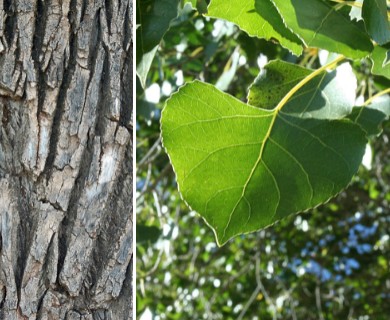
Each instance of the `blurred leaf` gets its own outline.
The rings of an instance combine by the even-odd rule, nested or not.
[[[147,120],[150,120],[154,114],[154,113],[156,110],[156,105],[145,100],[141,99],[137,99],[136,102],[136,109],[137,115],[141,116]]]
[[[388,78],[381,76],[373,76],[373,79],[375,86],[379,91],[384,90],[390,87],[390,77]]]
[[[136,240],[137,244],[142,243],[147,243],[151,244],[156,243],[161,234],[161,230],[158,228],[154,226],[149,226],[138,224],[136,226]]]
[[[170,22],[178,15],[178,0],[137,0],[136,19],[137,26],[136,35],[137,40],[136,45],[136,54],[137,74],[140,78],[142,86],[145,87],[145,80],[158,46],[166,31],[168,30]]]
[[[390,25],[388,19],[388,14],[386,0],[364,0],[362,10],[362,15],[368,32],[375,41],[380,45],[387,44],[390,40]]]
[[[326,94],[328,101],[320,98],[326,81],[322,82],[324,75],[319,75],[320,82],[310,83],[297,92],[296,96],[307,93],[312,96],[312,100],[304,104],[293,98],[281,109],[268,110],[251,107],[219,91],[210,85],[199,82],[190,83],[180,89],[166,104],[161,121],[163,142],[175,170],[180,191],[189,206],[201,214],[214,231],[220,246],[236,235],[261,229],[290,214],[306,210],[325,202],[346,187],[357,170],[364,153],[366,141],[363,131],[351,122],[343,120],[323,120],[333,106],[333,97],[337,97],[335,105],[344,105],[338,99],[343,97],[332,91]],[[335,117],[345,113],[345,109],[330,115]],[[345,90],[339,87],[332,90]]]
[[[247,57],[250,62],[255,62],[258,57],[260,52],[262,53],[270,59],[274,59],[277,55],[281,48],[281,47],[274,43],[270,41],[266,41],[265,39],[260,39],[253,37],[248,36],[245,32],[241,32],[237,40],[240,44],[241,48],[245,53]]]
[[[203,14],[207,14],[208,9],[207,8],[207,4],[206,0],[197,0],[197,2],[196,7],[199,12],[199,13]]]
[[[351,20],[342,14],[329,4],[321,0],[272,0],[275,4],[288,27],[303,40],[308,47],[316,47],[342,54],[348,57],[356,59],[365,57],[372,51],[373,47],[368,35],[359,28],[356,22]]]
[[[259,38],[264,38],[267,40],[275,39],[279,41],[281,45],[289,50],[296,55],[300,55],[302,51],[302,44],[298,37],[291,32],[283,23],[282,19],[275,7],[270,0],[257,1],[249,0],[232,0],[228,1],[222,0],[213,0],[208,7],[208,16],[227,20],[237,24],[238,27],[246,32],[251,36],[255,36]]]
[[[166,31],[167,31],[172,20],[177,17],[178,11],[178,0],[137,0],[137,24],[140,25],[137,29],[137,46],[142,54],[151,51],[155,46],[159,44]]]
[[[136,71],[140,81],[142,87],[144,88],[146,84],[146,79],[155,55],[157,51],[158,47],[158,45],[157,44],[151,51],[140,54],[137,53],[137,62]]]

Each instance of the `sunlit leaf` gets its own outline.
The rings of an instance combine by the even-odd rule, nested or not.
[[[390,79],[390,48],[388,48],[380,46],[375,46],[375,47],[370,57],[373,63],[372,69],[372,73],[374,74],[383,76]]]
[[[264,38],[268,40],[273,39],[278,40],[282,46],[288,49],[296,55],[300,55],[302,51],[302,41],[286,27],[271,0],[256,1],[252,0],[232,0],[228,1],[222,0],[212,0],[208,9],[208,15],[212,17],[224,19],[235,23],[238,27],[246,32],[251,36],[255,36],[259,38]]]
[[[257,108],[244,103],[218,90],[213,86],[199,82],[190,83],[180,89],[166,104],[161,121],[163,142],[175,170],[180,192],[189,206],[200,214],[214,230],[218,243],[222,245],[228,240],[236,235],[261,229],[290,214],[307,210],[325,202],[346,187],[359,167],[365,148],[366,141],[364,131],[357,125],[348,120],[334,118],[340,118],[351,109],[350,98],[340,102],[343,96],[336,91],[349,91],[352,87],[344,89],[336,86],[332,90],[324,91],[339,77],[336,72],[330,75],[322,73],[311,83],[301,88],[283,108],[270,110]],[[324,119],[330,109],[349,104],[348,108],[335,113],[332,120]],[[312,98],[304,103],[298,98],[303,95],[308,95]],[[345,92],[347,97],[352,94]]]

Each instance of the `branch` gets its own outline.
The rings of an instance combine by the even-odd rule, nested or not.
[[[260,276],[260,255],[259,251],[256,255],[255,267],[255,273],[256,281],[257,285],[251,296],[244,307],[237,319],[242,320],[252,303],[253,303],[260,292],[262,293],[265,299],[268,304],[274,306],[274,304],[272,300],[265,289]],[[274,314],[272,319],[276,319],[276,314]]]
[[[160,152],[161,148],[158,150],[157,150],[156,154],[152,159],[151,156],[156,149],[160,146],[161,138],[162,137],[159,137],[148,151],[144,157],[138,162],[138,170],[141,169],[141,168],[154,160]]]
[[[321,303],[320,287],[318,283],[315,289],[316,304],[318,311],[319,315],[319,319],[321,320],[325,320],[323,314]]]

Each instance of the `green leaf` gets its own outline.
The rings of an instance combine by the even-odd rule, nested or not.
[[[137,40],[136,45],[136,66],[137,74],[141,81],[142,86],[145,86],[146,77],[159,44],[165,33],[168,29],[171,21],[178,16],[178,0],[137,0],[136,20],[137,24],[136,35]]]
[[[265,109],[273,109],[281,99],[284,96],[298,83],[304,78],[310,74],[311,70],[279,60],[275,60],[268,63],[261,72],[249,89],[248,98],[248,104]]]
[[[283,111],[305,118],[332,119],[339,119],[349,114],[352,110],[355,100],[355,93],[357,86],[357,81],[351,67],[348,63],[344,63],[331,73],[323,72],[321,76],[317,77],[308,83],[305,87],[305,91],[294,97],[283,107]],[[265,109],[273,109],[282,98],[298,83],[314,71],[294,64],[278,60],[267,64],[250,88],[248,96],[248,104]],[[307,105],[302,114],[302,105]],[[320,89],[321,94],[317,93]]]
[[[382,130],[381,125],[390,115],[390,95],[383,95],[373,100],[373,102],[366,106],[362,106],[354,107],[352,112],[350,116],[348,116],[351,120],[360,125],[365,132],[366,132],[368,136],[372,136],[380,134]]]
[[[388,43],[390,40],[390,25],[388,20],[387,11],[387,7],[386,0],[364,0],[362,10],[362,15],[368,32],[371,36],[378,44],[382,45]]]
[[[138,54],[137,52],[137,62],[136,71],[140,81],[142,87],[145,88],[146,83],[147,75],[149,71],[155,55],[157,51],[158,47],[158,45],[157,45],[150,51],[143,54]]]
[[[366,56],[372,51],[373,47],[368,35],[359,28],[356,22],[349,19],[327,3],[321,0],[272,0],[275,4],[288,27],[303,40],[308,47],[316,47],[339,53],[351,58],[358,59]]]
[[[137,43],[142,52],[148,52],[154,48],[155,46],[159,44],[163,36],[168,29],[171,21],[178,16],[178,0],[137,0],[137,24],[141,26],[137,30]]]
[[[390,79],[390,48],[388,48],[380,46],[375,46],[375,47],[370,57],[373,63],[372,70],[371,70],[373,74],[380,75]]]
[[[211,17],[224,19],[235,23],[238,27],[246,32],[251,36],[268,39],[266,40],[274,39],[278,40],[282,46],[286,48],[296,55],[300,55],[302,52],[302,41],[286,27],[271,0],[256,1],[252,0],[231,0],[227,1],[223,0],[212,0],[208,8],[208,15]]]
[[[236,235],[255,231],[268,226],[282,218],[291,214],[307,210],[325,202],[346,187],[357,170],[365,150],[366,140],[364,131],[357,125],[346,119],[330,120],[320,118],[307,118],[308,110],[320,109],[328,104],[333,106],[333,95],[323,96],[321,86],[313,92],[311,87],[304,86],[295,94],[295,98],[310,91],[313,99],[302,104],[300,100],[292,98],[283,108],[269,110],[257,108],[246,104],[218,90],[214,86],[196,81],[184,86],[168,100],[162,114],[161,125],[163,142],[175,171],[180,192],[188,205],[202,216],[214,231],[218,244],[221,245]],[[334,91],[335,96],[343,96]]]
[[[197,0],[197,2],[196,7],[199,12],[199,13],[204,14],[208,13],[207,12],[207,4],[206,0]]]
[[[139,243],[156,243],[161,234],[161,230],[158,228],[154,226],[149,226],[138,224],[136,226],[136,242]]]

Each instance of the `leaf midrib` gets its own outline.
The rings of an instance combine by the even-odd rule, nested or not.
[[[238,205],[245,196],[246,189],[249,183],[253,176],[254,172],[257,168],[262,159],[265,147],[266,144],[269,138],[277,116],[280,109],[275,109],[274,113],[272,118],[268,129],[264,137],[263,142],[261,145],[259,155],[254,165],[251,170],[247,179],[244,185],[243,184],[243,189],[241,195],[237,201],[230,214],[229,217],[228,221],[225,228],[224,227],[223,237],[221,238],[225,238],[226,233],[227,229],[229,226],[233,215]],[[278,187],[276,181],[275,182],[277,189]],[[280,198],[280,193],[279,195],[279,200]]]
[[[279,112],[286,104],[296,92],[300,90],[303,86],[314,78],[321,73],[329,68],[336,66],[338,62],[344,59],[345,56],[339,55],[336,59],[329,63],[314,71],[303,79],[288,92],[279,103],[276,107],[267,132],[264,137],[263,142],[260,149],[259,155],[254,165],[251,170],[247,179],[243,186],[243,190],[241,195],[232,209],[231,213],[229,214],[229,218],[225,228],[224,229],[222,239],[224,239],[226,235],[227,228],[229,227],[232,217],[238,205],[245,196],[246,189],[249,183],[252,178],[255,171],[262,160],[265,147],[270,136]],[[279,190],[277,183],[274,178],[277,190]],[[277,206],[273,215],[276,213],[278,206]],[[279,193],[279,197],[278,204],[280,200],[280,191]]]

